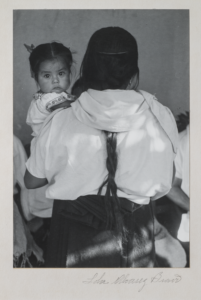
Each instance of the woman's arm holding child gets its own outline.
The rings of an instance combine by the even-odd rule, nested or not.
[[[46,185],[48,182],[46,178],[38,178],[34,176],[26,169],[26,172],[24,178],[24,182],[27,189],[34,189],[39,188]]]

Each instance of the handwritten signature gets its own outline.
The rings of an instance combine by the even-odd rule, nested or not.
[[[102,285],[111,284],[139,284],[141,288],[137,291],[140,292],[147,284],[164,283],[170,283],[175,284],[179,283],[182,279],[181,275],[175,273],[173,278],[165,278],[163,272],[158,272],[155,276],[148,278],[149,277],[141,278],[132,278],[131,279],[130,274],[124,274],[120,276],[114,280],[109,280],[106,278],[107,276],[105,272],[101,274],[97,273],[96,273],[90,278],[86,279],[88,280],[83,281],[84,284],[104,284]]]

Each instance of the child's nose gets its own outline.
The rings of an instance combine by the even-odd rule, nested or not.
[[[53,79],[53,83],[58,83],[59,81],[58,76],[54,76]]]

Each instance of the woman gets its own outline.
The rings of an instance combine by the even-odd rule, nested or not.
[[[61,110],[51,115],[44,125],[43,129],[37,140],[35,148],[27,164],[27,170],[25,176],[25,183],[28,188],[35,188],[48,184],[46,196],[51,199],[55,199],[54,203],[49,246],[49,251],[46,267],[154,267],[155,257],[153,231],[153,217],[150,200],[155,200],[168,192],[171,186],[173,171],[173,160],[176,152],[177,132],[175,121],[169,109],[157,102],[151,94],[137,90],[139,76],[137,43],[134,37],[124,29],[117,27],[108,27],[96,31],[91,38],[81,66],[81,88],[83,92],[79,98],[73,103],[71,108]]]

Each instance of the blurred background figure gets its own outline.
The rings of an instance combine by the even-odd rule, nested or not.
[[[15,136],[13,136],[13,149],[14,171],[13,190],[14,188],[14,202],[13,206],[14,212],[14,237],[13,244],[14,242],[13,251],[13,267],[32,267],[32,261],[37,265],[44,262],[43,255],[43,250],[38,246],[34,240],[30,230],[38,230],[42,225],[42,219],[36,218],[30,213],[29,204],[29,199],[32,193],[32,191],[27,190],[25,187],[23,178],[25,171],[25,163],[27,159],[26,153],[22,144],[20,140]],[[29,222],[26,220],[33,220]]]
[[[187,256],[187,266],[189,266],[189,211],[190,207],[189,188],[189,142],[190,138],[189,133],[189,112],[186,112],[186,114],[180,114],[177,118],[177,123],[179,134],[179,145],[177,154],[175,160],[175,167],[176,171],[172,187],[170,191],[167,196],[160,199],[156,204],[156,212],[157,218],[161,224],[165,226],[172,236],[176,238],[180,241],[186,252]]]

